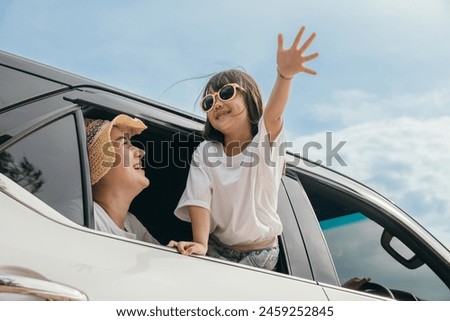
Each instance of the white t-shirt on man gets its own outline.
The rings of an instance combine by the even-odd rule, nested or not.
[[[279,134],[271,145],[265,125],[262,117],[258,125],[258,133],[242,152],[234,156],[230,157],[225,154],[222,144],[216,142],[204,141],[194,151],[189,174],[184,192],[175,211],[176,216],[185,221],[190,221],[188,206],[198,206],[210,210],[211,219],[210,232],[221,242],[227,245],[251,244],[282,234],[282,224],[277,212],[278,191],[285,160],[283,130]]]
[[[127,238],[134,239],[151,243],[156,244],[160,244],[148,231],[136,217],[132,214],[128,213],[125,219],[124,226],[126,231],[119,228],[111,218],[106,212],[98,203],[94,202],[94,215],[95,229],[104,232],[110,233],[116,235],[122,236]]]

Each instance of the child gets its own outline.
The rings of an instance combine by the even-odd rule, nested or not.
[[[247,74],[238,70],[228,70],[214,75],[205,86],[201,107],[208,114],[204,132],[205,140],[195,150],[185,190],[175,211],[175,215],[183,220],[192,222],[193,241],[171,241],[168,245],[177,248],[180,253],[186,255],[195,254],[206,255],[272,270],[277,263],[279,251],[278,238],[282,231],[282,224],[276,211],[278,190],[284,166],[283,139],[283,121],[282,117],[288,98],[291,80],[295,74],[302,72],[315,75],[314,71],[303,66],[304,63],[316,58],[319,54],[303,55],[315,37],[314,32],[301,47],[297,49],[304,31],[302,26],[290,49],[283,49],[283,36],[278,34],[277,67],[277,78],[269,100],[264,110],[259,89],[255,81]]]

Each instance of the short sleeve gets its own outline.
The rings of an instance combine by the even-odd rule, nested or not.
[[[190,222],[190,218],[188,208],[190,206],[196,206],[205,208],[211,212],[212,187],[211,180],[207,168],[203,162],[202,145],[201,145],[194,151],[193,155],[187,180],[185,189],[175,210],[175,215],[182,220]]]
[[[257,140],[259,143],[266,142],[270,142],[269,138],[269,134],[265,125],[264,117],[261,117],[261,118],[258,124],[258,132],[257,136],[258,136]],[[274,144],[271,145],[275,146],[279,146],[285,141],[284,134],[284,127],[283,125],[279,133],[273,141]]]
[[[263,148],[262,149],[263,156],[270,155],[270,162],[280,164],[284,166],[285,159],[286,145],[284,134],[284,125],[281,129],[279,133],[275,139],[271,143],[269,138],[269,134],[265,126],[264,117],[261,118],[258,124],[258,132],[257,137],[254,138],[257,143],[259,148]],[[267,154],[267,150],[271,152]]]

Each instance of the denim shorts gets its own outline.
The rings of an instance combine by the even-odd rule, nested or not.
[[[274,270],[276,266],[278,260],[279,252],[279,246],[277,245],[273,247],[265,249],[256,250],[248,252],[240,252],[230,248],[222,245],[210,238],[208,248],[207,256],[217,258],[242,264],[256,267],[269,270]]]

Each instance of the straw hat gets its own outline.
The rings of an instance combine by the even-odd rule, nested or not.
[[[136,118],[132,118],[124,114],[120,114],[111,121],[98,119],[85,119],[85,123],[88,149],[89,163],[90,163],[91,181],[92,185],[96,184],[111,168],[115,161],[114,151],[110,136],[113,125],[125,133],[129,133],[131,137],[139,134],[148,127],[140,120]]]

